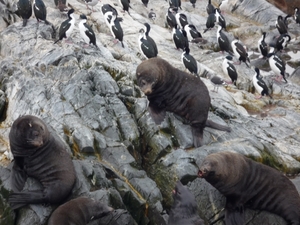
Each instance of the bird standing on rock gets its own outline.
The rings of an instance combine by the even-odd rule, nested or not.
[[[140,29],[139,45],[141,53],[147,58],[149,59],[150,58],[156,57],[158,53],[157,46],[155,42],[149,35],[150,30],[151,28],[149,24],[147,23],[144,24],[145,28]]]
[[[285,77],[285,72],[286,66],[285,68],[285,63],[280,56],[272,52],[273,53],[269,53],[267,57],[268,57],[269,64],[271,69],[275,74],[277,76],[276,79],[277,81],[281,82],[282,78],[287,84],[287,81]]]
[[[225,74],[230,77],[231,81],[235,86],[236,84],[236,83],[238,76],[235,66],[233,64],[233,57],[229,55],[227,56],[226,56],[222,63],[222,69]]]
[[[214,90],[212,91],[217,93],[218,91],[218,89],[219,87],[224,85],[225,84],[227,83],[220,77],[215,75],[216,76],[211,76],[210,80],[214,86]]]
[[[175,28],[174,26],[172,33],[173,35],[173,40],[177,49],[182,49],[182,50],[186,49],[186,46],[187,48],[189,44],[188,41],[186,31],[182,29],[176,27],[178,27],[177,23]]]
[[[181,56],[181,60],[186,69],[187,69],[193,74],[200,78],[198,74],[198,66],[197,62],[193,56],[189,54],[190,52],[190,50],[188,46],[187,46]]]
[[[51,24],[46,20],[47,12],[46,7],[43,1],[44,0],[34,0],[33,3],[33,8],[35,16],[38,22],[40,21],[40,20],[45,22],[45,24]]]
[[[227,53],[231,52],[229,39],[228,38],[226,34],[222,32],[223,27],[222,26],[218,24],[217,37],[217,39],[221,52],[224,53],[224,51],[229,52]]]
[[[32,13],[32,8],[31,1],[29,0],[19,0],[17,4],[18,11],[17,9],[18,14],[23,20],[23,27],[27,25],[27,22],[30,17],[31,17]]]
[[[179,8],[173,7],[169,7],[167,12],[166,15],[166,22],[168,26],[172,29],[175,27],[177,23],[175,15],[177,13],[178,9]]]
[[[282,34],[288,33],[288,29],[286,21],[285,21],[281,15],[279,15],[276,21],[275,25],[279,33]]]
[[[248,54],[244,46],[240,43],[238,39],[236,39],[231,42],[232,49],[235,56],[239,61],[239,63],[240,65],[242,60],[247,66],[248,67],[250,66],[247,64],[247,60],[250,64],[250,58],[249,60]]]
[[[156,14],[153,9],[150,9],[150,11],[148,15],[148,18],[152,20],[154,24],[156,18]]]
[[[115,39],[114,43],[117,39],[118,40],[120,41],[123,48],[124,48],[123,39],[123,30],[121,26],[120,21],[116,14],[112,12],[109,12],[105,13],[105,19],[109,21],[109,26],[111,33]]]
[[[267,57],[268,53],[268,46],[265,41],[266,33],[267,32],[263,32],[262,35],[262,36],[258,41],[258,49],[260,53],[263,57],[263,58]]]
[[[186,31],[187,35],[188,41],[192,41],[194,39],[198,38],[202,38],[202,37],[201,33],[197,30],[195,26],[191,24],[188,24],[184,26],[184,30]]]
[[[97,44],[96,43],[96,38],[95,34],[92,29],[86,22],[87,22],[87,18],[86,15],[82,14],[81,16],[80,14],[80,21],[78,27],[79,25],[79,28],[81,36],[86,43],[87,45],[92,44],[96,47],[98,48]]]
[[[74,9],[70,9],[68,12],[68,19],[63,22],[62,23],[59,29],[59,38],[58,40],[54,42],[54,44],[56,43],[64,38],[66,39],[66,43],[70,38],[71,34],[74,28],[75,24]]]
[[[268,88],[266,84],[260,76],[260,70],[257,68],[255,68],[255,73],[252,80],[253,82],[253,84],[256,90],[256,91],[261,95],[255,98],[260,98],[265,95],[270,97],[271,99],[272,97],[269,93],[269,92]]]

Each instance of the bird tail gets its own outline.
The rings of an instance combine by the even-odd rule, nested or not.
[[[23,19],[23,26],[24,28],[27,24],[28,19]]]

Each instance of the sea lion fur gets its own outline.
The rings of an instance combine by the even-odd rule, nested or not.
[[[249,208],[255,210],[264,210],[278,215],[284,218],[289,225],[300,225],[300,199],[299,194],[293,183],[284,175],[280,172],[270,167],[254,161],[240,154],[227,151],[207,155],[199,169],[198,176],[203,178],[218,190],[226,197],[225,214],[225,225],[241,225],[245,224],[244,217],[244,209]]]
[[[85,197],[79,197],[69,201],[58,207],[51,215],[48,221],[48,225],[74,225],[72,224],[81,225],[85,225],[92,221],[103,217],[107,215],[113,211],[113,209],[105,204],[91,198]]]
[[[10,147],[14,158],[11,174],[11,182],[13,193],[10,194],[9,198],[9,202],[12,208],[16,209],[28,204],[45,203],[59,203],[65,199],[70,194],[76,179],[74,166],[70,156],[66,149],[64,144],[61,139],[50,133],[45,123],[37,117],[29,115],[21,117],[14,121],[9,134]],[[26,191],[22,191],[28,176],[36,179],[43,185],[43,190]]]
[[[206,126],[216,129],[230,132],[231,129],[227,126],[224,126],[207,119],[210,106],[210,98],[208,90],[204,83],[197,77],[182,71],[174,67],[164,60],[156,57],[144,61],[137,67],[136,71],[137,81],[138,85],[147,97],[149,101],[149,112],[156,124],[160,124],[164,119],[167,111],[173,112],[189,121],[192,128],[193,139],[195,148],[203,145],[203,131]]]
[[[173,197],[174,201],[171,209],[169,215],[168,225],[204,225],[204,224],[203,220],[199,217],[198,212],[198,208],[197,203],[193,194],[189,191],[187,187],[183,186],[181,182],[177,180],[175,187],[173,191]]]

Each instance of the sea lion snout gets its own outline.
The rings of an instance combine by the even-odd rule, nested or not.
[[[198,173],[198,177],[201,178],[207,177],[206,176],[208,171],[205,169],[199,169]]]

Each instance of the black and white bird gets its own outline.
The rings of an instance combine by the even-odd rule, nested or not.
[[[269,94],[269,90],[266,84],[262,78],[261,76],[260,78],[260,70],[257,68],[255,68],[255,73],[252,80],[254,86],[256,90],[256,91],[261,95],[255,98],[260,98],[265,95],[270,97],[271,98],[273,97]]]
[[[285,34],[281,34],[277,39],[276,44],[276,49],[277,51],[281,51],[285,48],[286,48],[291,39],[290,35],[286,33]]]
[[[239,61],[239,63],[240,65],[242,60],[249,68],[249,66],[247,62],[251,63],[250,62],[250,60],[248,56],[248,53],[245,48],[239,41],[240,40],[236,39],[232,41],[231,44],[232,49],[235,56]]]
[[[196,0],[190,0],[190,4],[191,3],[193,8],[195,8],[195,6]]]
[[[188,23],[188,19],[186,15],[187,14],[181,13],[177,13],[176,15],[175,13],[176,22],[178,25],[180,29],[184,29],[185,25],[189,24]]]
[[[142,2],[146,8],[148,6],[149,0],[142,0]]]
[[[215,7],[211,4],[211,0],[208,0],[208,3],[206,7],[207,14],[209,15],[213,13],[215,13]]]
[[[106,23],[109,28],[110,28],[110,23],[113,17],[114,14],[117,18],[119,18],[120,23],[122,20],[123,19],[116,16],[118,16],[118,12],[117,11],[114,7],[109,4],[104,4],[103,6],[102,4],[101,10],[102,14],[104,17]]]
[[[129,9],[130,8],[131,8],[130,4],[130,0],[119,0],[120,4],[121,4],[124,11],[124,12],[128,11],[127,12],[130,16]]]
[[[139,44],[140,50],[143,56],[149,59],[157,56],[158,52],[157,46],[155,42],[149,35],[150,30],[151,28],[149,24],[148,23],[144,23],[144,28],[140,29]]]
[[[38,22],[40,21],[44,21],[46,25],[47,24],[51,24],[46,20],[47,12],[46,7],[43,1],[44,0],[34,0],[33,3],[33,8],[34,14]]]
[[[189,45],[186,32],[185,30],[178,28],[176,27],[179,25],[176,25],[173,29],[172,34],[173,40],[177,49],[183,49],[181,50],[187,49],[185,48],[189,46]]]
[[[86,15],[82,14],[81,16],[80,14],[80,20],[79,24],[78,24],[81,36],[87,45],[93,44],[94,46],[98,48],[97,44],[96,43],[96,37],[94,32],[90,26],[85,22],[87,22],[87,18]]]
[[[121,26],[120,21],[115,13],[111,12],[106,12],[104,16],[105,16],[105,20],[109,21],[109,26],[111,33],[115,39],[114,41],[116,44],[116,40],[118,40],[120,41],[123,48],[124,48],[123,39],[123,30]]]
[[[181,0],[169,0],[169,6],[172,7],[180,8],[181,10]]]
[[[202,37],[201,33],[197,30],[195,26],[191,24],[188,24],[184,26],[184,30],[186,31],[187,35],[188,41],[191,41],[197,38],[202,38]]]
[[[194,57],[188,53],[190,53],[190,51],[189,47],[186,47],[184,51],[181,56],[181,60],[186,69],[188,69],[190,72],[198,77],[199,77],[198,72],[198,64]]]
[[[90,9],[93,13],[94,11],[93,7],[97,5],[99,1],[100,0],[84,0],[86,5],[87,9]],[[92,8],[91,10],[89,7],[90,5]]]
[[[288,29],[286,21],[285,21],[281,15],[280,14],[277,18],[275,25],[279,33],[282,34],[288,33]]]
[[[215,16],[215,21],[216,23],[221,25],[224,30],[226,30],[226,22],[224,17],[221,13],[220,9],[219,8],[215,8],[215,12],[214,10]]]
[[[177,23],[176,21],[176,17],[175,16],[178,11],[178,8],[174,7],[169,7],[167,12],[166,15],[166,22],[167,24],[171,29],[175,27]]]
[[[150,11],[148,15],[148,18],[152,20],[154,24],[156,18],[156,14],[153,9],[150,9]]]
[[[230,53],[231,51],[230,46],[231,48],[229,40],[226,34],[222,31],[223,29],[223,27],[222,26],[218,24],[217,37],[217,39],[221,52],[224,53],[224,51]]]
[[[286,68],[285,63],[281,57],[273,52],[268,54],[268,59],[271,70],[275,73],[277,82],[278,81],[281,81],[283,78],[286,83],[287,83],[287,81],[285,77],[285,72]]]
[[[23,26],[26,26],[27,24],[28,19],[31,17],[32,13],[32,9],[31,0],[19,0],[17,3],[17,10],[18,14],[23,20]]]
[[[231,81],[235,86],[237,81],[238,75],[238,74],[234,65],[233,64],[233,57],[229,55],[227,56],[226,56],[222,63],[222,69],[225,74],[230,77]]]
[[[295,7],[294,12],[294,18],[297,24],[300,24],[300,12],[298,7]]]
[[[258,41],[258,49],[260,53],[263,57],[264,58],[266,58],[268,54],[268,46],[265,41],[266,33],[267,32],[263,32],[262,35],[262,36]]]
[[[70,9],[68,12],[68,19],[61,23],[59,30],[59,38],[58,40],[54,42],[54,44],[63,39],[64,38],[66,39],[66,43],[70,38],[70,37],[75,25],[75,22],[74,9]]]
[[[210,80],[212,83],[214,87],[213,93],[214,92],[218,92],[218,88],[221,86],[225,85],[226,83],[222,78],[216,75],[212,76],[211,76]]]
[[[108,12],[110,12],[115,15],[118,16],[118,12],[117,11],[112,5],[108,4],[103,4],[101,7],[101,11],[103,16]]]
[[[205,28],[204,33],[213,28],[215,25],[216,18],[215,17],[215,13],[212,13],[208,15],[206,23],[206,30]]]

